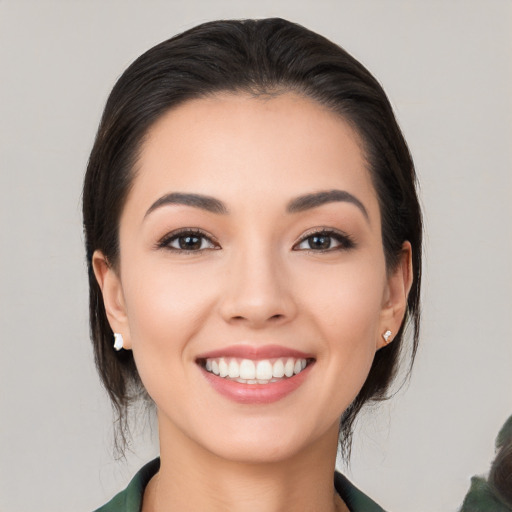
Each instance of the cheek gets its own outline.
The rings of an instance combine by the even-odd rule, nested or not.
[[[139,344],[170,346],[175,349],[194,333],[211,307],[211,297],[215,288],[213,281],[215,274],[198,266],[194,269],[171,268],[164,260],[144,266],[135,266],[127,270],[124,285],[126,307],[134,351]]]
[[[346,337],[351,333],[373,332],[378,324],[386,285],[386,275],[384,262],[377,258],[360,259],[355,258],[345,265],[319,267],[305,275],[314,276],[314,278],[302,279],[297,295],[308,301],[304,308],[313,311],[318,323],[333,333],[337,331]]]
[[[311,320],[323,339],[323,354],[330,369],[325,378],[332,379],[331,385],[337,389],[352,390],[353,399],[366,379],[374,357],[379,334],[381,309],[386,283],[385,265],[374,259],[372,265],[366,265],[363,260],[357,264],[344,267],[317,269],[314,280],[302,283],[303,288],[307,287],[309,292],[300,294],[308,299],[302,308],[311,315]]]
[[[123,288],[133,354],[140,377],[148,393],[159,407],[168,400],[169,389],[173,389],[173,397],[185,397],[189,393],[186,385],[187,377],[185,369],[193,359],[193,341],[197,332],[206,321],[206,317],[212,309],[212,295],[215,288],[211,271],[206,272],[198,266],[192,271],[173,268],[164,260],[155,260],[126,267]]]

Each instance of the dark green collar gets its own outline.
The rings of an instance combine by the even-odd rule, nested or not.
[[[341,473],[335,472],[334,481],[335,488],[351,512],[386,512],[380,506],[357,488],[343,475]]]
[[[160,465],[160,459],[158,457],[144,466],[133,478],[126,489],[118,494],[104,506],[94,512],[141,512],[143,494],[146,486],[154,475],[158,472]],[[347,505],[351,512],[384,512],[384,510],[367,496],[350,483],[348,479],[336,471],[334,478],[334,483],[336,490]]]
[[[472,477],[470,489],[465,498],[460,512],[486,512],[490,511],[495,512],[508,512],[512,511],[512,507],[503,500],[495,489],[482,477]]]

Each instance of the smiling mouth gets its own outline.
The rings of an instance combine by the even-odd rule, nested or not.
[[[309,365],[315,361],[311,358],[298,358],[290,357],[256,360],[236,358],[220,357],[208,358],[198,360],[198,364],[209,373],[227,380],[231,380],[243,384],[267,384],[277,382],[294,377],[303,371]]]

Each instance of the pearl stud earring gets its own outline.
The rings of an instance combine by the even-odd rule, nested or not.
[[[120,351],[123,347],[124,342],[122,334],[118,333],[114,333],[114,348],[116,351]]]
[[[390,338],[392,334],[393,333],[389,330],[385,330],[387,331],[381,336],[384,338],[385,342],[386,345],[390,343],[392,340]]]

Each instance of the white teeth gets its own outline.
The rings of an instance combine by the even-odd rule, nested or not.
[[[219,373],[220,377],[225,377],[229,374],[228,365],[224,358],[221,358],[219,361]]]
[[[284,373],[286,377],[290,377],[293,376],[293,373],[295,361],[291,358],[287,360],[285,365],[284,366]]]
[[[289,378],[299,373],[305,369],[307,365],[307,359],[283,358],[279,358],[271,361],[267,359],[256,361],[245,359],[239,360],[235,358],[228,358],[222,357],[216,358],[206,359],[204,368],[208,371],[223,378],[227,378],[235,380],[242,383],[251,384],[266,384],[270,382],[275,382],[285,377]]]
[[[240,369],[239,364],[235,361],[237,360],[231,360],[229,364],[229,372],[228,374],[230,378],[235,379],[233,378],[238,378],[240,375]]]
[[[281,359],[277,359],[279,360],[276,360],[273,366],[272,371],[273,377],[277,378],[281,378],[283,377],[285,373],[285,369],[283,361]]]
[[[277,382],[281,379],[272,378],[274,379],[268,380],[263,380],[253,379],[247,380],[239,378],[235,379],[233,379],[237,382],[244,384],[267,384],[270,382]]]
[[[256,378],[259,380],[269,380],[272,378],[273,370],[272,364],[268,360],[258,361],[256,368]]]
[[[255,379],[256,375],[256,370],[254,362],[250,360],[246,359],[244,359],[240,364],[240,370],[239,374],[240,378],[248,380]]]

